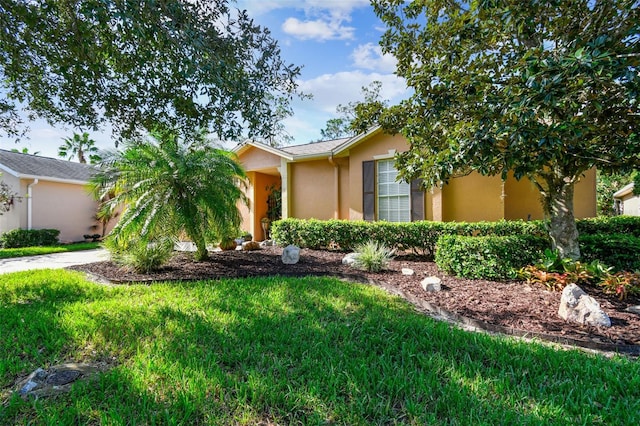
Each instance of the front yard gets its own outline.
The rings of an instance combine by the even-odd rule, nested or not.
[[[465,332],[417,313],[409,304],[372,287],[328,278],[259,278],[107,287],[86,281],[81,274],[64,271],[35,271],[0,276],[0,381],[1,395],[0,424],[509,424],[640,424],[640,367],[636,361],[621,357],[608,358],[510,339]],[[54,398],[24,401],[9,392],[17,379],[36,369],[64,362],[92,362],[107,368],[96,381],[75,383],[70,394]]]

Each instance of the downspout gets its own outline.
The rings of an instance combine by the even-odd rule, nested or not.
[[[334,213],[334,219],[339,219],[340,205],[340,192],[339,169],[339,165],[335,162],[333,156],[332,152],[328,158],[329,163],[334,167],[334,208],[335,206]]]
[[[32,187],[38,184],[39,180],[38,178],[34,178],[33,182],[27,186],[27,229],[31,231],[33,225],[32,220],[32,213],[33,209],[32,204],[33,192]]]

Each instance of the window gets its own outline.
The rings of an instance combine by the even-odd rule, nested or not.
[[[388,160],[378,160],[376,164],[377,166],[376,180],[377,200],[377,219],[392,222],[411,222],[411,210],[410,195],[411,189],[408,183],[401,181],[397,181],[398,172],[395,168],[395,162],[392,158]]]

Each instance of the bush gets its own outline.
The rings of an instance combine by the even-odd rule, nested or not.
[[[614,268],[615,271],[633,271],[640,270],[640,238],[630,234],[597,234],[593,235],[580,235],[579,239],[582,257],[585,262],[590,262],[594,260],[598,260]]]
[[[60,231],[55,229],[40,229],[36,230],[14,229],[0,235],[0,248],[17,248],[41,246],[52,246],[60,244],[58,238]]]
[[[640,237],[640,217],[632,216],[616,216],[612,217],[601,217],[576,220],[578,230],[580,235],[614,234],[625,234]]]
[[[453,235],[445,235],[438,238],[435,260],[439,268],[447,273],[462,277],[476,279],[516,279],[518,269],[535,262],[550,245],[548,238],[530,235],[492,236],[482,236],[476,237]]]
[[[387,268],[388,265],[394,255],[394,251],[375,241],[370,240],[367,243],[359,245],[355,248],[357,254],[354,260],[353,267],[370,272],[379,272]]]
[[[281,246],[292,244],[302,247],[317,249],[327,249],[352,250],[358,245],[374,240],[390,248],[397,250],[409,250],[430,258],[435,255],[436,244],[440,235],[492,235],[503,236],[519,234],[546,236],[544,224],[540,221],[508,221],[468,223],[462,222],[442,222],[422,221],[406,223],[374,222],[338,220],[321,221],[314,219],[284,219],[271,224],[271,236]]]
[[[108,239],[106,246],[110,251],[114,261],[119,264],[132,269],[138,273],[146,274],[154,271],[165,265],[172,255],[174,243],[171,239],[167,238],[148,243],[143,241],[131,241],[126,244],[122,244],[117,241],[112,239]]]

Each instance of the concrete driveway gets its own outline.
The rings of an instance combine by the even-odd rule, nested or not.
[[[61,253],[5,259],[0,259],[0,274],[37,269],[57,269],[64,268],[68,266],[83,264],[109,260],[110,256],[108,251],[104,249],[91,250]]]

